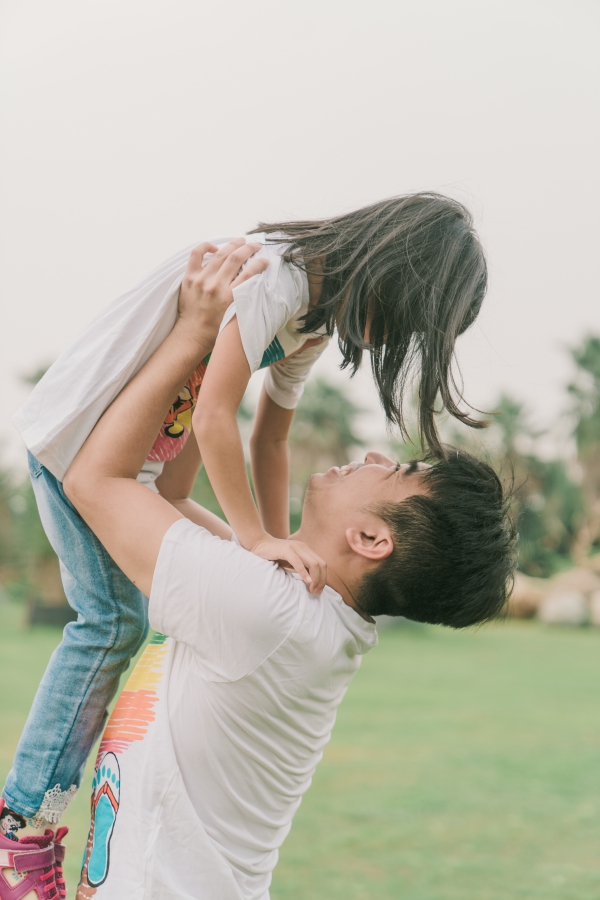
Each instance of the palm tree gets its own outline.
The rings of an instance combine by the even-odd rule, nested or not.
[[[574,558],[580,560],[586,557],[592,549],[600,549],[600,336],[587,335],[580,346],[572,349],[571,354],[576,367],[576,377],[568,387],[572,402],[572,411],[574,418],[573,434],[577,445],[578,458],[582,471],[582,484],[585,512],[582,525],[577,536],[574,549]]]
[[[537,451],[537,441],[545,434],[532,426],[528,412],[522,403],[513,397],[503,393],[495,405],[495,410],[489,430],[476,435],[469,429],[452,425],[448,442],[487,460],[508,484],[512,483],[512,511],[519,534],[519,568],[528,575],[546,577],[571,563],[573,547],[580,525],[582,514],[581,489],[570,475],[566,462],[562,459],[545,459]]]

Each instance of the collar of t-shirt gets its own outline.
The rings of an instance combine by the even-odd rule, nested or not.
[[[335,608],[346,629],[352,636],[356,642],[359,655],[363,655],[377,644],[378,638],[375,622],[369,622],[363,618],[357,610],[345,602],[341,594],[329,585],[325,585],[322,596],[328,600]],[[292,573],[293,578],[302,581],[301,576],[296,573]]]
[[[378,638],[376,627],[376,623],[365,620],[355,609],[345,602],[341,594],[329,585],[325,585],[323,593],[337,610],[347,629],[352,635],[356,641],[361,654],[366,652],[377,644]],[[231,541],[241,547],[241,543],[232,530]],[[301,576],[296,572],[290,573],[295,580],[302,581]]]

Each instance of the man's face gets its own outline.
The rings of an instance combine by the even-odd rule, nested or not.
[[[335,466],[326,472],[313,474],[308,482],[303,515],[315,519],[315,523],[344,529],[352,525],[357,512],[387,503],[398,503],[417,493],[425,493],[422,474],[429,466],[423,462],[398,464],[381,453],[370,451],[366,455],[363,463],[354,462],[340,468]]]

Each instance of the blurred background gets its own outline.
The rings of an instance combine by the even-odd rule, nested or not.
[[[486,457],[514,484],[513,506],[520,534],[520,567],[506,622],[460,635],[403,623],[381,631],[381,648],[366,660],[342,707],[336,732],[286,843],[273,883],[272,898],[454,900],[515,897],[594,898],[600,896],[600,724],[600,309],[597,280],[600,134],[598,37],[600,10],[595,0],[394,0],[204,4],[187,0],[56,0],[4,0],[0,10],[1,145],[0,514],[0,649],[6,693],[0,692],[0,782],[6,773],[38,679],[69,615],[55,558],[41,528],[25,473],[24,449],[9,420],[35,382],[92,316],[172,253],[202,238],[242,233],[261,220],[328,216],[392,195],[429,188],[454,196],[471,207],[489,257],[491,286],[479,320],[459,341],[458,362],[467,401],[493,418],[491,428],[476,434],[443,421],[445,438]],[[292,435],[292,518],[298,523],[306,475],[376,448],[407,460],[420,450],[387,432],[367,366],[352,380],[339,370],[339,351],[332,345],[317,366],[295,418]],[[74,885],[86,828],[86,786],[66,816],[74,832],[68,874]],[[257,375],[239,416],[247,435],[260,383]],[[198,500],[219,511],[202,472],[194,489]]]

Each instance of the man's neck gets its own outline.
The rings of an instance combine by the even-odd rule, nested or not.
[[[321,542],[315,540],[313,536],[306,533],[302,527],[289,539],[302,541],[323,558],[327,565],[327,585],[337,592],[348,606],[355,610],[366,622],[374,623],[374,619],[366,613],[361,610],[355,599],[356,586],[353,579],[342,576],[342,572],[346,567],[335,559],[334,554],[327,552],[327,548],[323,547]]]

